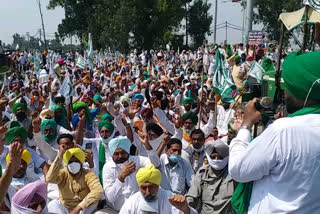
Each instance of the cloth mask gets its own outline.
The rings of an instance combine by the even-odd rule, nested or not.
[[[194,151],[198,152],[202,152],[204,149],[204,147],[202,146],[198,149],[194,148],[192,144],[191,147],[192,147]]]
[[[206,156],[208,160],[209,165],[214,169],[216,170],[220,170],[224,169],[227,165],[229,160],[229,157],[228,156],[221,160],[215,160],[211,159],[209,155],[207,153]]]

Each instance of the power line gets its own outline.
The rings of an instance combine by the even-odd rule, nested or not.
[[[234,27],[241,28],[242,28],[242,27],[235,25],[231,23],[227,22],[228,24]]]

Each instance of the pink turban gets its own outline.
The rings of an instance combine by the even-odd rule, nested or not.
[[[13,196],[12,200],[15,205],[19,205],[18,206],[27,208],[32,200],[35,194],[37,194],[46,201],[47,201],[47,184],[42,180],[38,180],[38,181],[30,183],[26,185],[22,188]]]

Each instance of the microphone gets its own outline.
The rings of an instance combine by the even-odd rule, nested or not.
[[[271,108],[273,103],[273,99],[269,97],[262,97],[260,101],[259,99],[259,101],[255,103],[255,107],[257,111],[259,111]]]

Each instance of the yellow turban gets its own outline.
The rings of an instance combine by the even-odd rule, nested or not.
[[[22,153],[21,157],[22,161],[23,159],[28,165],[31,159],[31,155],[29,151],[25,149],[24,149]],[[10,156],[11,153],[8,153],[7,157],[6,155],[6,163],[8,164]]]
[[[119,82],[121,80],[121,76],[117,76],[116,78],[116,82]]]
[[[42,110],[40,114],[40,118],[43,120],[46,120],[46,117],[49,116],[50,116],[52,120],[54,117],[54,112],[50,109],[45,109],[43,110]]]
[[[161,173],[158,169],[157,170],[153,164],[149,164],[144,167],[145,168],[140,168],[137,173],[136,175],[136,179],[139,186],[140,186],[146,182],[149,182],[158,185],[160,185],[161,181]]]
[[[84,163],[85,159],[85,153],[79,148],[73,148],[68,150],[67,150],[63,156],[64,163],[67,165],[72,156],[76,157],[81,163],[82,164]]]

